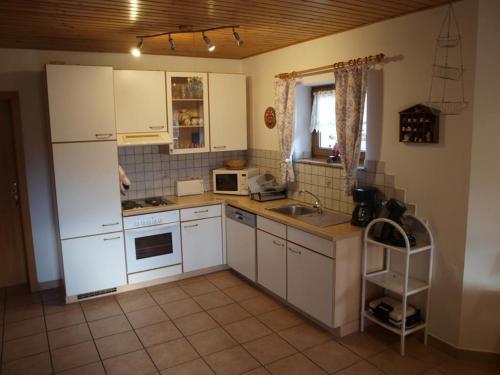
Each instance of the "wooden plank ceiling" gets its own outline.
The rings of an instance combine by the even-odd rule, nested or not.
[[[237,48],[230,29],[206,33],[217,47],[211,54],[199,34],[176,35],[174,39],[177,45],[176,51],[170,51],[167,36],[145,40],[143,53],[169,55],[228,58],[243,58],[297,43],[443,4],[449,0],[229,0],[8,0],[0,0],[0,47],[109,52],[128,52],[137,43],[136,36],[178,30],[180,25],[188,25],[195,29],[238,23],[241,27],[238,31],[245,44]]]

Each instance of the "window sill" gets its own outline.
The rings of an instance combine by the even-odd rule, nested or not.
[[[318,165],[322,166],[327,167],[342,169],[342,165],[341,162],[330,163],[323,159],[311,158],[307,158],[302,159],[294,160],[294,163],[313,165]],[[359,167],[358,165],[358,170],[365,170],[365,166],[361,165]]]

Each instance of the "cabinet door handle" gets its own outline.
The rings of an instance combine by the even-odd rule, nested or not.
[[[163,129],[166,127],[164,126],[149,126],[149,128],[153,130],[158,130]]]
[[[288,247],[288,250],[291,252],[295,254],[301,254],[301,251],[292,249],[293,248]]]
[[[224,149],[227,147],[224,145],[222,146],[213,146],[214,149]]]
[[[117,236],[115,237],[105,238],[102,240],[106,241],[109,241],[114,240],[121,239],[121,236]]]
[[[194,224],[190,225],[183,226],[185,227],[183,228],[187,228],[185,229],[190,228],[198,227],[198,224]]]
[[[194,211],[195,214],[203,213],[207,213],[210,211],[208,209],[204,210]]]
[[[274,244],[278,246],[284,247],[286,245],[284,243],[280,243],[274,240],[273,239],[273,244]]]
[[[110,223],[102,224],[103,227],[118,225],[121,223],[117,222],[113,222],[115,223]]]
[[[95,136],[97,139],[107,139],[109,138],[114,134],[110,133],[99,133],[95,134]]]

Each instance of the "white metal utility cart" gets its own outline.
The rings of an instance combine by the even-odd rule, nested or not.
[[[427,321],[429,314],[429,308],[434,242],[432,234],[427,223],[408,213],[405,217],[405,222],[412,228],[416,241],[416,245],[412,247],[406,233],[400,225],[394,221],[384,218],[374,219],[366,228],[364,234],[362,297],[361,310],[361,331],[365,330],[365,318],[395,333],[400,335],[400,349],[401,355],[405,355],[405,340],[406,336],[417,331],[424,329],[424,341],[427,345]],[[385,295],[397,296],[401,298],[402,308],[402,317],[400,327],[384,322],[376,317],[366,306],[367,282],[383,288]],[[427,291],[424,319],[411,328],[407,328],[408,297],[415,295]],[[398,231],[405,243],[404,247],[396,246],[381,242],[375,239],[373,235],[373,228],[377,223],[391,225]],[[412,256],[423,253],[428,255],[428,267],[426,280],[410,277],[410,263]],[[382,269],[368,272],[368,253],[373,246],[368,245],[375,245],[378,249],[383,248],[383,264]],[[403,262],[402,271],[391,268],[391,252],[397,252],[403,255]]]

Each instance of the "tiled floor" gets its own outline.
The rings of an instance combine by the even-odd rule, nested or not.
[[[229,272],[225,271],[200,277],[70,305],[64,305],[61,290],[53,290],[38,294],[28,294],[24,288],[11,288],[0,292],[1,374],[58,374],[86,375],[97,374],[201,374],[319,374],[334,373],[343,375],[378,374],[500,374],[500,368],[489,364],[458,361],[413,339],[408,342],[408,357],[399,357],[397,337],[374,328],[363,334],[357,333],[341,339],[337,339],[313,325]]]

